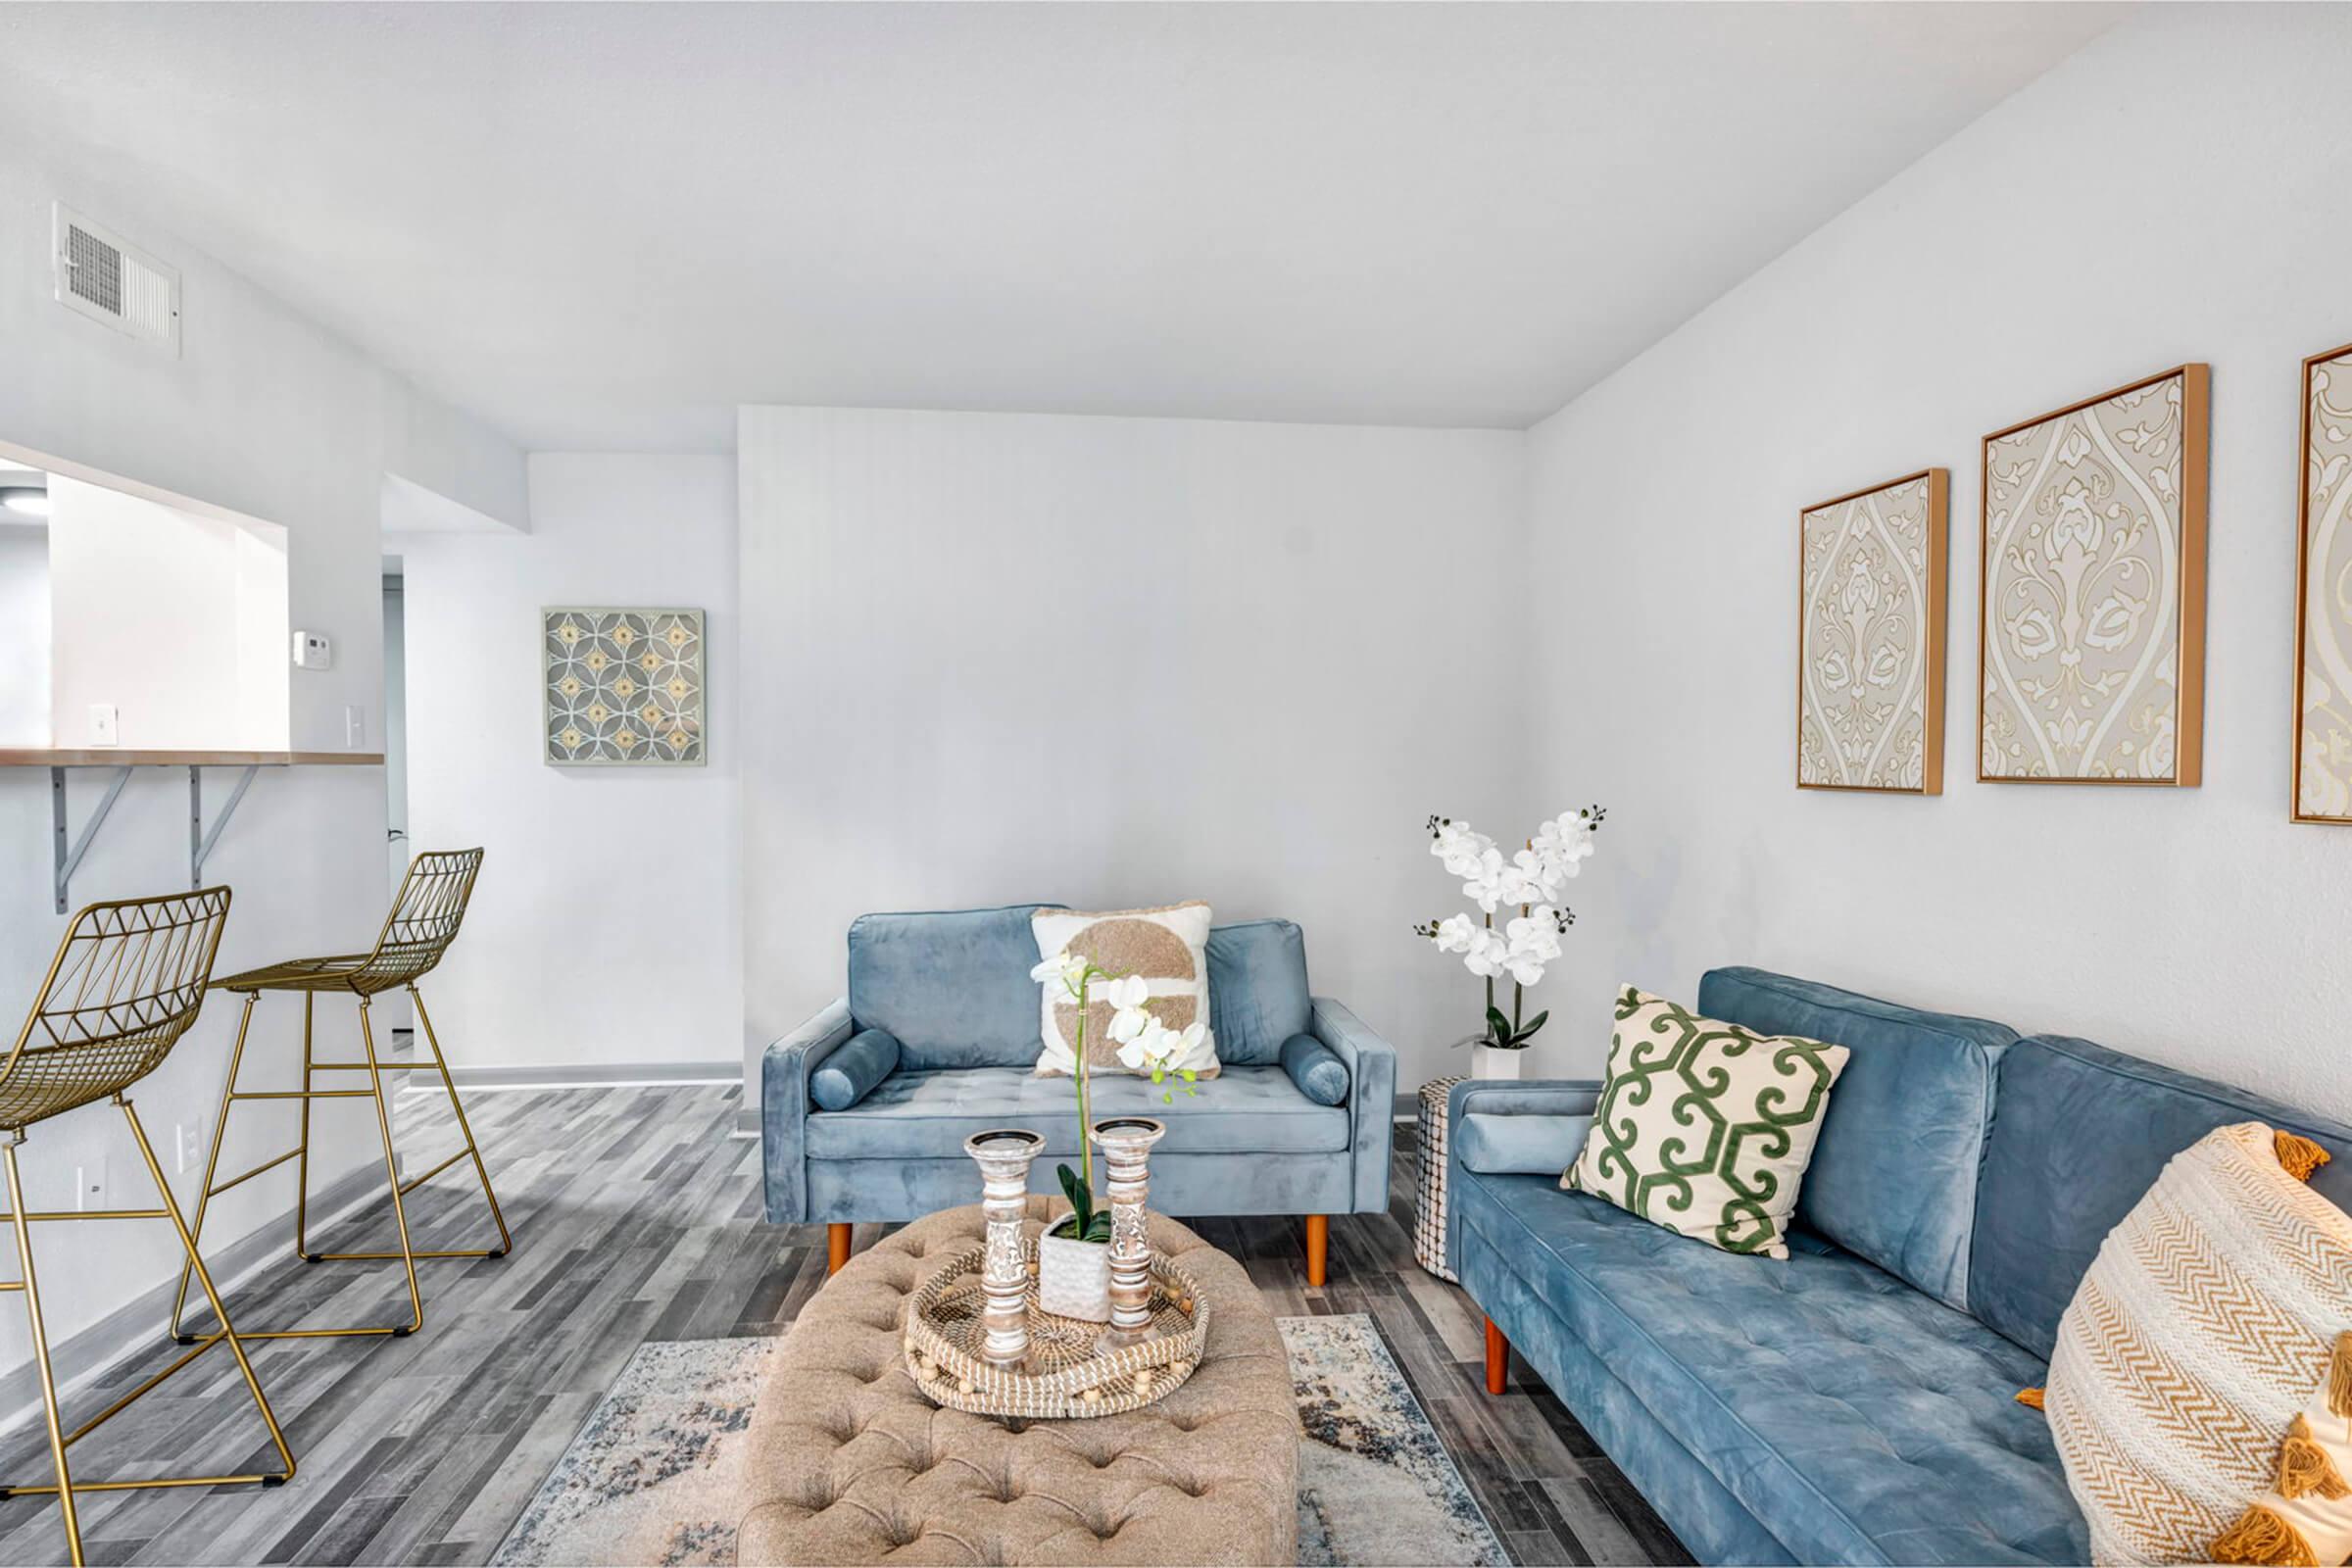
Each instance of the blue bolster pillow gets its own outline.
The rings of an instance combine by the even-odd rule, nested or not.
[[[901,1042],[888,1031],[868,1028],[853,1034],[847,1042],[824,1056],[809,1078],[809,1096],[821,1111],[840,1111],[850,1109],[897,1066],[901,1053]]]
[[[1494,1114],[1470,1112],[1451,1131],[1464,1169],[1481,1174],[1539,1174],[1559,1177],[1580,1154],[1592,1121],[1590,1115],[1550,1114]]]
[[[1318,1104],[1336,1106],[1346,1102],[1351,1085],[1348,1068],[1336,1053],[1311,1034],[1299,1033],[1287,1037],[1280,1049],[1281,1063],[1300,1093]]]

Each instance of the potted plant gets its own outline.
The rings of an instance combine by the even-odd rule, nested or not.
[[[1072,1210],[1039,1239],[1039,1305],[1050,1313],[1099,1322],[1110,1321],[1108,1251],[1112,1234],[1111,1208],[1097,1201],[1091,1141],[1090,1067],[1086,1032],[1100,980],[1100,998],[1113,1008],[1107,1032],[1124,1066],[1149,1075],[1171,1104],[1178,1089],[1188,1097],[1196,1095],[1197,1071],[1186,1065],[1206,1041],[1206,1025],[1200,1021],[1175,1030],[1150,1011],[1149,982],[1140,975],[1114,975],[1086,956],[1064,950],[1032,969],[1031,977],[1048,986],[1060,985],[1076,1003],[1072,1074],[1078,1110],[1080,1170],[1061,1163],[1056,1172]]]
[[[1493,840],[1463,822],[1437,816],[1428,818],[1432,855],[1439,858],[1448,873],[1463,879],[1462,895],[1479,905],[1483,918],[1475,921],[1466,911],[1416,925],[1414,931],[1444,953],[1459,955],[1466,968],[1485,981],[1486,1003],[1483,1028],[1453,1043],[1473,1047],[1473,1075],[1484,1080],[1520,1078],[1521,1054],[1548,1018],[1548,1010],[1524,1016],[1524,994],[1561,955],[1559,940],[1575,919],[1561,902],[1566,881],[1579,874],[1582,861],[1593,853],[1593,836],[1606,815],[1601,806],[1591,806],[1544,822],[1508,860]],[[1496,980],[1507,974],[1513,982],[1512,1006],[1506,1015],[1497,1004]],[[1520,911],[1496,930],[1495,913],[1512,906]]]

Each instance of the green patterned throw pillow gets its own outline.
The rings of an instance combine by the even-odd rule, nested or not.
[[[1604,1085],[1584,1149],[1562,1177],[1561,1187],[1593,1195],[1680,1235],[1731,1251],[1786,1258],[1785,1232],[1817,1139],[1832,1087],[1849,1055],[1845,1048],[1797,1037],[1761,1036],[1626,986],[1620,992]]]

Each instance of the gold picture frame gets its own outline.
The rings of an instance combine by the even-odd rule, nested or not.
[[[1930,467],[1802,508],[1799,516],[1799,616],[1797,646],[1796,785],[1801,790],[1936,796],[1942,790],[1946,648],[1949,469]]]
[[[2191,362],[1999,429],[1983,439],[1981,469],[1977,777],[1984,783],[2072,783],[2193,787],[2201,782],[2208,474],[2210,456],[2210,366]]]
[[[2307,357],[2302,363],[2302,403],[2299,422],[2295,648],[2289,791],[2291,822],[2352,825],[2352,677],[2347,648],[2352,648],[2352,596],[2340,595],[2342,614],[2312,616],[2314,524],[2327,528],[2329,547],[2352,500],[2352,409],[2338,410],[2325,403],[2327,369],[2338,365],[2352,376],[2352,342]],[[2315,653],[2328,653],[2326,712],[2341,725],[2336,738],[2321,740],[2322,750],[2338,751],[2340,760],[2312,759],[2308,717],[2312,703],[2311,681]],[[2341,417],[2333,422],[2317,418],[2323,410]],[[2347,545],[2352,547],[2352,528],[2344,529]]]

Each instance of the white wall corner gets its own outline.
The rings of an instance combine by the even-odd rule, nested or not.
[[[528,507],[512,522],[478,510],[441,491],[389,469],[383,475],[381,489],[381,528],[387,538],[421,533],[459,533],[492,535],[517,535],[529,533]]]
[[[475,417],[442,403],[396,377],[388,377],[385,402],[384,464],[388,480],[398,476],[457,513],[427,507],[410,526],[429,531],[530,531],[527,466],[522,448]]]

